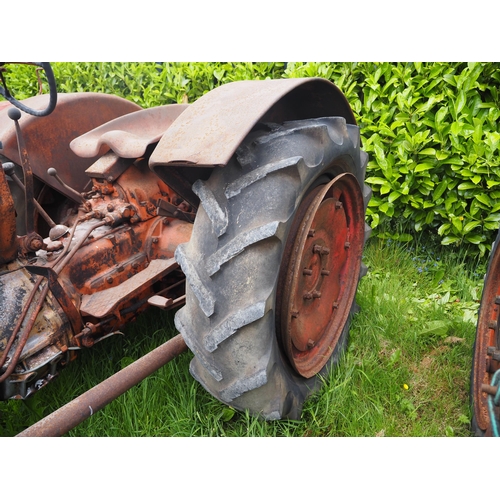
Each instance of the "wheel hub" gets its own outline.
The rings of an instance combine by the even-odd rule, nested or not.
[[[290,362],[299,374],[307,378],[312,377],[320,371],[332,355],[347,321],[354,298],[359,277],[364,236],[363,200],[361,190],[354,176],[346,173],[338,176],[327,184],[316,187],[305,197],[298,209],[288,238],[280,276],[282,287],[280,314],[278,329],[280,340]]]

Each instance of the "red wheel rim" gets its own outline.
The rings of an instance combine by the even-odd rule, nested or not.
[[[288,239],[280,275],[280,297],[278,309],[281,313],[278,328],[280,342],[291,364],[300,375],[309,378],[318,373],[332,355],[347,321],[355,295],[359,276],[364,238],[364,216],[362,192],[356,179],[352,174],[346,173],[338,176],[327,184],[316,187],[303,200],[294,219]]]
[[[490,386],[493,374],[500,368],[500,335],[499,331],[500,313],[500,278],[498,271],[500,264],[500,250],[496,248],[491,262],[483,293],[478,321],[473,367],[473,387],[474,413],[478,427],[487,433],[491,425],[487,402],[487,393],[483,391],[482,384]]]

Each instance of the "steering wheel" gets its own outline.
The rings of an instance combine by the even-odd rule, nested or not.
[[[55,78],[50,63],[46,62],[35,62],[31,63],[24,63],[41,67],[45,72],[49,86],[49,105],[43,110],[37,110],[30,108],[13,97],[8,89],[2,72],[0,70],[0,78],[4,86],[0,85],[0,94],[12,104],[19,109],[31,115],[41,117],[50,114],[55,108],[57,101],[57,92]],[[0,69],[4,64],[6,63],[0,63]]]

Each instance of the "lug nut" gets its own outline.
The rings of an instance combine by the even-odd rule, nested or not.
[[[334,310],[338,308],[339,307],[339,303],[338,302],[334,302],[332,305],[332,309]]]
[[[303,295],[303,299],[307,300],[311,300],[313,297],[314,296],[310,293],[306,293]]]
[[[350,242],[346,241],[348,242],[345,242],[344,247],[346,249],[348,249],[350,246]]]
[[[319,245],[314,245],[313,249],[313,253],[316,253],[322,255],[326,255],[330,253],[330,251],[328,247],[326,247]]]
[[[308,232],[308,237],[313,237],[315,233],[315,229],[310,229]]]
[[[342,202],[338,201],[335,204],[335,208],[337,209],[341,209],[343,206]]]
[[[321,271],[321,275],[325,276],[329,276],[330,275],[330,271],[325,269],[322,269]]]
[[[306,268],[304,269],[303,270],[303,275],[310,276],[314,273],[313,272],[311,269]]]
[[[320,292],[316,290],[312,293],[313,298],[320,298],[321,296],[321,292]]]
[[[315,343],[315,341],[311,339],[309,339],[307,343],[307,347],[310,349],[314,347]]]
[[[481,389],[484,393],[485,392],[490,395],[494,396],[497,394],[498,388],[499,387],[489,385],[487,384],[483,384],[481,385]]]
[[[299,314],[299,312],[297,311],[292,311],[291,313],[291,317],[293,318],[297,318]]]

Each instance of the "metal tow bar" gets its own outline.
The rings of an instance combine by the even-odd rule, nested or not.
[[[179,355],[188,349],[180,334],[160,346],[65,405],[17,435],[16,437],[60,437],[78,425],[89,417]]]

